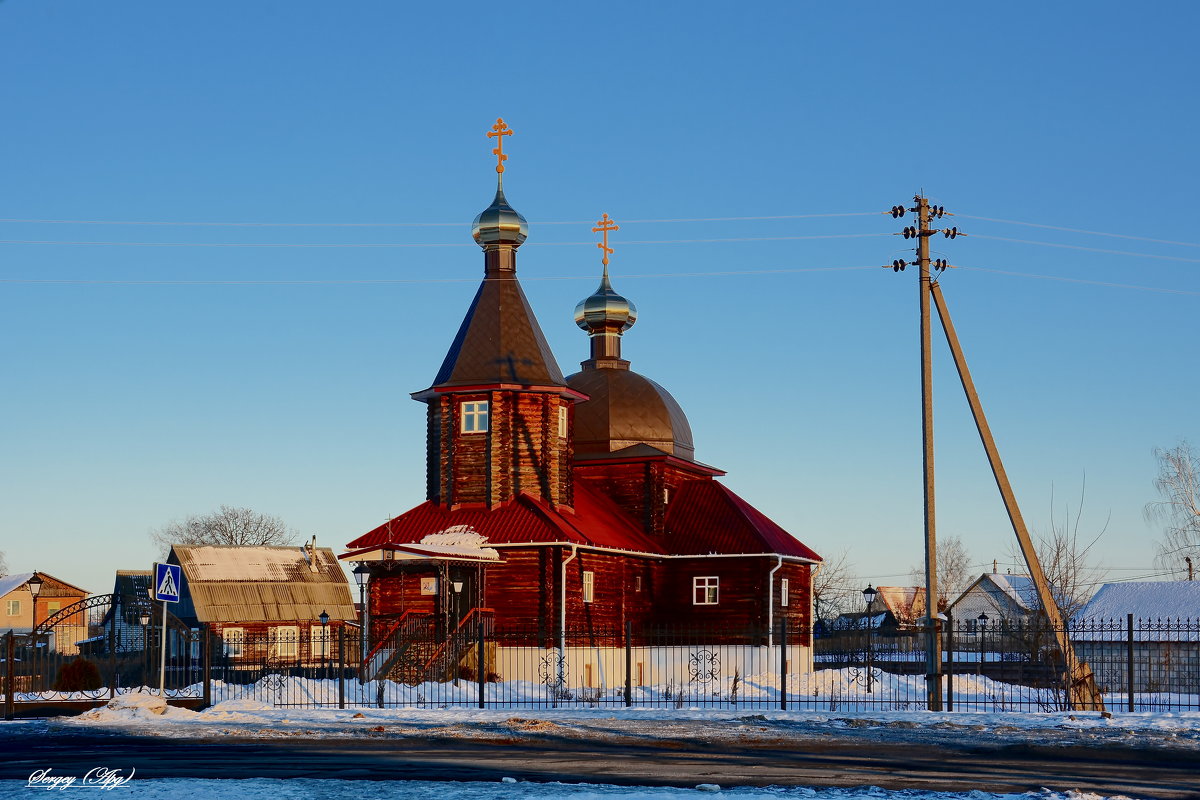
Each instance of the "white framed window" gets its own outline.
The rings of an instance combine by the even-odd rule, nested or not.
[[[13,600],[11,599],[7,601],[7,616],[19,616],[21,612],[21,600]]]
[[[61,601],[54,601],[46,603],[46,616],[47,618],[57,613],[61,610]]]
[[[239,658],[243,656],[244,652],[244,647],[245,633],[243,628],[225,628],[222,632],[222,636],[224,644],[224,655],[231,658]]]
[[[476,433],[489,431],[489,405],[488,401],[466,401],[461,404],[461,433]]]
[[[269,629],[268,640],[272,655],[281,658],[296,658],[298,654],[299,626],[278,626]]]
[[[781,581],[780,595],[781,607],[789,607],[789,579],[783,578]]]
[[[695,576],[693,580],[693,605],[715,605],[719,603],[719,576]]]
[[[330,654],[330,639],[331,631],[327,626],[315,625],[310,627],[310,649],[311,657],[316,658],[328,658]]]
[[[558,409],[558,437],[565,439],[568,435],[568,409],[564,406],[560,406]]]
[[[590,603],[594,601],[594,571],[584,571],[582,574],[583,579],[582,592],[582,598],[584,603]]]
[[[636,575],[634,581],[634,592],[642,592],[642,575]]]

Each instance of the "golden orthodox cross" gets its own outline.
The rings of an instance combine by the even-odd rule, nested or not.
[[[606,269],[609,262],[608,255],[614,252],[607,244],[607,238],[608,232],[620,230],[612,219],[608,217],[607,213],[604,213],[601,220],[597,222],[597,227],[592,228],[592,232],[602,232],[602,243],[597,243],[597,247],[601,249],[603,253],[602,262]]]
[[[497,142],[497,147],[492,150],[492,154],[497,156],[498,160],[496,168],[497,173],[502,173],[506,170],[503,164],[509,157],[502,152],[503,136],[511,136],[513,132],[504,122],[502,118],[498,118],[495,124],[487,134],[488,138],[496,138]]]

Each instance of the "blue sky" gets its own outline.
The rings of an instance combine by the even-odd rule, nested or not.
[[[917,276],[877,268],[909,252],[885,210],[923,189],[971,238],[934,241],[935,254],[965,268],[947,272],[942,283],[1018,498],[1034,530],[1048,529],[1052,496],[1073,514],[1087,476],[1081,532],[1107,530],[1096,550],[1115,578],[1150,574],[1155,531],[1141,519],[1156,470],[1152,449],[1194,439],[1200,252],[1196,218],[1195,5],[1162,2],[1133,13],[1118,3],[945,5],[764,3],[518,4],[39,2],[0,3],[0,143],[0,359],[6,379],[0,397],[0,545],[14,571],[41,569],[100,593],[116,570],[150,564],[149,530],[230,503],[282,516],[303,535],[335,547],[423,500],[423,407],[407,395],[430,384],[483,271],[468,223],[491,199],[495,175],[485,131],[499,115],[511,124],[506,194],[531,223],[518,274],[565,373],[587,356],[587,340],[571,321],[574,304],[594,289],[600,267],[590,223],[606,212],[615,218],[613,282],[641,311],[623,346],[635,369],[668,387],[690,415],[699,459],[729,471],[726,483],[822,554],[849,549],[856,582],[901,583],[922,555]],[[943,342],[934,339],[939,532],[961,536],[979,565],[1005,559],[1012,537]],[[275,224],[269,226],[41,223],[20,220]]]

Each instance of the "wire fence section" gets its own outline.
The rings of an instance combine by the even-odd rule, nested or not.
[[[768,632],[623,626],[615,629],[519,630],[498,628],[489,621],[446,630],[428,621],[406,619],[378,626],[377,636],[364,636],[354,627],[329,632],[323,641],[303,636],[294,641],[271,633],[228,641],[212,635],[209,686],[212,703],[240,699],[283,707],[564,708],[626,707],[808,710],[812,711],[917,710],[928,707],[926,632],[872,630],[818,631],[781,627]],[[945,711],[1052,711],[1069,709],[1068,686],[1072,670],[1045,624],[998,622],[989,627],[969,621],[946,626],[941,633],[941,692]],[[1077,658],[1089,664],[1109,711],[1200,710],[1200,619],[1136,620],[1131,618],[1075,625],[1067,631]]]

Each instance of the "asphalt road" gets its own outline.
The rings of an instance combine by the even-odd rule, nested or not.
[[[1189,748],[1016,744],[963,743],[872,740],[827,733],[800,739],[761,739],[739,744],[665,738],[588,741],[570,737],[428,740],[406,737],[348,738],[188,739],[49,731],[28,724],[5,731],[0,724],[0,778],[25,780],[35,770],[50,767],[56,775],[82,775],[96,766],[136,770],[136,778],[201,778],[295,777],[380,780],[434,780],[497,781],[504,776],[533,781],[597,782],[630,785],[799,785],[815,787],[881,786],[891,789],[1012,792],[1071,789],[1144,798],[1200,798],[1200,752]]]

